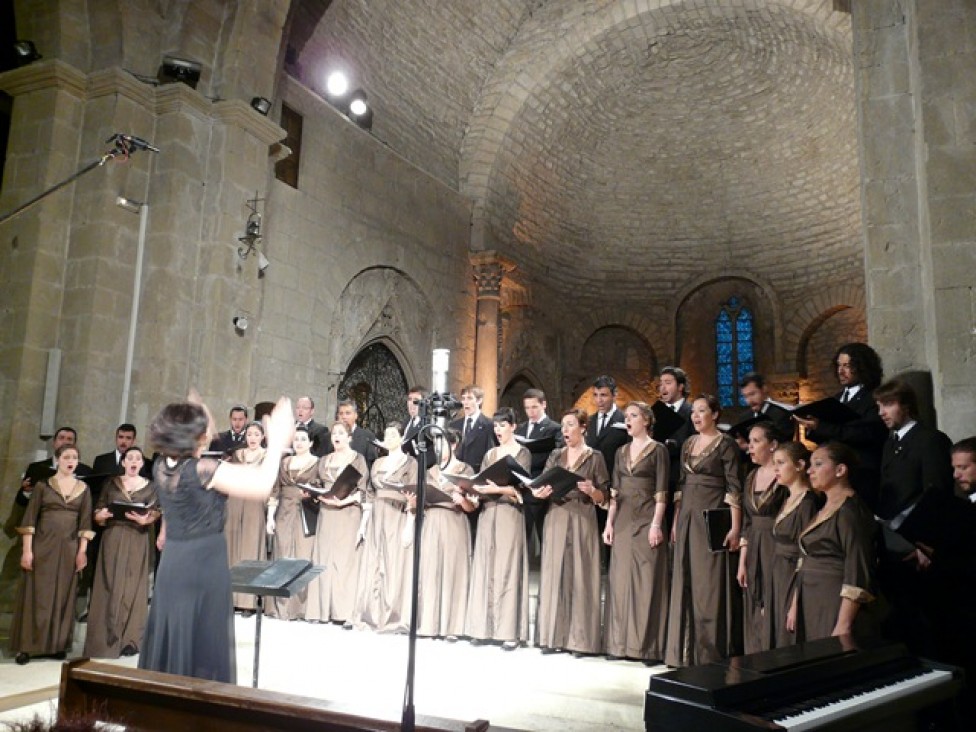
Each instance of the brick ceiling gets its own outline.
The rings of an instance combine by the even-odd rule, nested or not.
[[[312,89],[322,90],[328,69],[344,66],[368,93],[376,114],[372,133],[415,164],[473,199],[485,246],[504,250],[535,274],[563,286],[573,283],[612,284],[617,295],[642,299],[654,285],[664,290],[715,267],[748,269],[788,290],[809,284],[812,253],[820,272],[849,267],[859,258],[859,203],[850,16],[834,10],[829,0],[304,0],[294,9],[288,70]]]

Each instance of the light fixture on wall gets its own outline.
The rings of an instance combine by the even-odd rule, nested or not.
[[[249,326],[249,320],[246,314],[241,313],[232,318],[232,323],[238,335],[244,335]]]
[[[34,43],[28,40],[17,40],[13,45],[13,51],[14,63],[16,67],[20,67],[28,65],[42,58],[42,55],[38,52]]]
[[[358,89],[350,95],[350,99],[348,107],[348,115],[357,125],[366,130],[370,130],[372,126],[373,113],[371,108],[368,103],[367,97],[365,93],[362,89]]]
[[[272,104],[267,98],[256,96],[251,99],[250,106],[256,111],[263,116],[267,116],[271,108]]]
[[[329,74],[326,80],[325,91],[325,98],[332,106],[364,130],[371,130],[373,119],[373,111],[368,102],[367,95],[361,87],[349,93],[350,84],[348,75],[344,71],[336,70]]]
[[[199,62],[165,55],[157,75],[158,81],[162,84],[180,82],[195,90],[200,78],[202,67]]]
[[[253,253],[256,257],[259,277],[263,277],[270,266],[270,262],[262,251],[258,250],[258,244],[263,238],[261,231],[261,215],[258,210],[258,204],[265,199],[259,199],[257,192],[254,198],[247,201],[247,206],[250,212],[245,223],[245,233],[237,239],[241,244],[237,250],[239,258],[244,260]]]

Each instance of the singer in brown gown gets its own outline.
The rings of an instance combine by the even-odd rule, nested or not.
[[[775,648],[792,645],[798,642],[796,634],[788,630],[786,620],[795,587],[796,571],[800,555],[799,542],[800,533],[812,520],[818,509],[816,495],[812,490],[806,471],[810,464],[810,452],[801,442],[788,442],[778,447],[773,458],[778,483],[787,487],[789,494],[775,520],[772,532],[775,543],[773,561],[773,611],[780,617],[775,623]]]
[[[151,560],[151,527],[160,516],[155,485],[139,475],[144,463],[143,452],[137,447],[130,447],[124,454],[122,461],[124,475],[106,481],[96,505],[94,517],[96,522],[104,526],[93,582],[84,653],[87,658],[117,658],[121,655],[135,655],[141,643],[148,615],[149,589],[149,571]],[[114,520],[108,507],[115,501],[143,504],[154,507],[147,514],[131,513],[124,519]]]
[[[432,466],[427,473],[427,486],[439,489],[450,497],[451,501],[428,502],[425,509],[422,532],[418,611],[418,635],[429,637],[445,637],[452,640],[464,634],[472,552],[471,529],[466,514],[475,510],[476,505],[444,477],[443,472],[469,476],[473,474],[471,467],[457,459],[454,450],[459,442],[459,433],[448,429],[446,438],[439,441],[442,447],[441,464]]]
[[[243,561],[265,560],[267,556],[266,537],[266,508],[265,503],[229,496],[226,505],[227,514],[224,533],[227,544],[229,564],[231,568]],[[253,465],[259,464],[264,459],[266,452],[261,445],[264,439],[264,429],[260,422],[251,422],[245,430],[245,447],[234,451],[231,456],[231,461],[238,464]],[[247,593],[233,593],[234,607],[249,613],[255,609],[256,605],[255,595]]]
[[[387,427],[382,445],[390,452],[373,463],[358,536],[364,543],[359,586],[352,624],[359,628],[369,628],[381,632],[405,632],[409,629],[413,572],[412,553],[412,524],[409,520],[406,498],[400,486],[416,486],[418,466],[417,461],[402,451],[402,438],[397,427]]]
[[[506,650],[510,650],[529,640],[529,588],[527,542],[520,494],[513,487],[490,485],[478,486],[481,511],[477,526],[466,615],[465,634],[476,644],[492,641],[501,642]],[[493,418],[494,433],[500,444],[485,453],[480,471],[509,456],[513,457],[529,476],[531,468],[531,453],[514,439],[516,423],[514,411],[510,407],[497,411]]]
[[[619,448],[615,458],[608,518],[603,541],[613,547],[608,574],[605,604],[605,651],[608,656],[651,661],[663,658],[665,648],[670,581],[664,520],[667,503],[670,458],[666,447],[650,437],[649,430],[654,424],[653,410],[645,402],[631,402],[624,408],[625,424],[632,440]]]
[[[57,473],[46,481],[38,481],[34,487],[18,531],[23,543],[21,560],[22,576],[18,588],[10,634],[10,646],[18,664],[26,664],[32,655],[56,655],[62,657],[71,648],[79,573],[87,563],[86,550],[88,542],[93,536],[91,495],[87,485],[73,476],[80,457],[74,445],[63,445],[56,450]]]
[[[293,442],[294,455],[285,457],[281,460],[278,478],[273,488],[269,504],[269,534],[273,534],[272,559],[291,558],[311,560],[315,537],[306,523],[302,505],[302,500],[311,500],[299,486],[300,482],[318,485],[318,459],[311,451],[311,441],[308,432],[302,428],[296,428]],[[266,611],[269,616],[285,620],[304,619],[308,589],[307,587],[289,598],[273,598]]]
[[[665,658],[667,665],[676,667],[708,663],[738,653],[737,642],[741,635],[741,619],[737,610],[742,599],[735,581],[736,556],[730,553],[738,550],[741,519],[740,507],[742,490],[739,478],[739,448],[734,439],[718,431],[717,422],[721,409],[715,396],[707,395],[693,400],[691,419],[697,433],[683,444],[681,456],[681,472],[675,497],[675,514],[672,538],[674,549],[668,635]],[[710,553],[703,510],[730,505],[732,512],[732,527],[725,539],[726,551]]]
[[[561,424],[566,446],[552,451],[546,465],[547,470],[557,465],[581,476],[582,480],[560,500],[551,500],[544,524],[541,560],[539,602],[536,624],[536,639],[543,652],[565,650],[580,654],[598,654],[602,646],[600,600],[600,534],[597,523],[596,506],[605,503],[609,496],[609,477],[602,453],[588,446],[585,441],[588,417],[584,410],[574,409],[564,413]],[[551,499],[551,487],[532,490],[537,499]]]
[[[356,539],[362,516],[361,502],[370,476],[365,457],[351,448],[351,436],[343,423],[337,422],[332,426],[330,439],[334,450],[319,460],[319,482],[322,488],[330,489],[344,469],[350,464],[362,475],[355,490],[343,499],[319,497],[320,509],[312,556],[312,564],[326,568],[309,586],[306,610],[306,619],[319,622],[345,622],[352,618],[356,600],[363,553],[362,546]]]
[[[742,517],[743,524],[737,578],[743,593],[743,635],[744,653],[749,654],[771,649],[775,643],[775,632],[777,625],[786,623],[774,602],[773,571],[774,541],[772,533],[774,522],[789,493],[788,487],[778,484],[772,459],[777,443],[774,423],[765,421],[752,426],[748,436],[748,453],[755,468],[746,476],[742,500]]]

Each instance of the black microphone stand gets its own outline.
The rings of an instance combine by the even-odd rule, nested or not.
[[[94,169],[102,166],[111,159],[121,156],[127,159],[131,153],[141,148],[137,145],[129,144],[121,134],[117,134],[108,140],[116,142],[114,148],[106,152],[99,158],[89,163],[67,178],[47,189],[9,213],[0,216],[0,225],[32,207],[43,199],[71,183]]]

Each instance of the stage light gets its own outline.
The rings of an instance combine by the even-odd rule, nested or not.
[[[267,116],[270,110],[272,105],[271,101],[263,97],[253,97],[250,103],[250,106],[261,115]]]
[[[368,103],[366,94],[362,89],[358,89],[351,94],[348,115],[350,119],[363,129],[367,131],[371,129],[373,120],[373,112]]]
[[[182,82],[195,90],[200,78],[202,66],[199,62],[170,56],[164,56],[157,77],[160,83]]]
[[[340,71],[335,71],[328,76],[326,84],[326,90],[331,97],[339,98],[345,95],[348,90],[349,83],[346,75]]]
[[[42,58],[33,42],[28,40],[18,40],[13,45],[15,64],[18,67],[25,66],[33,62]]]

